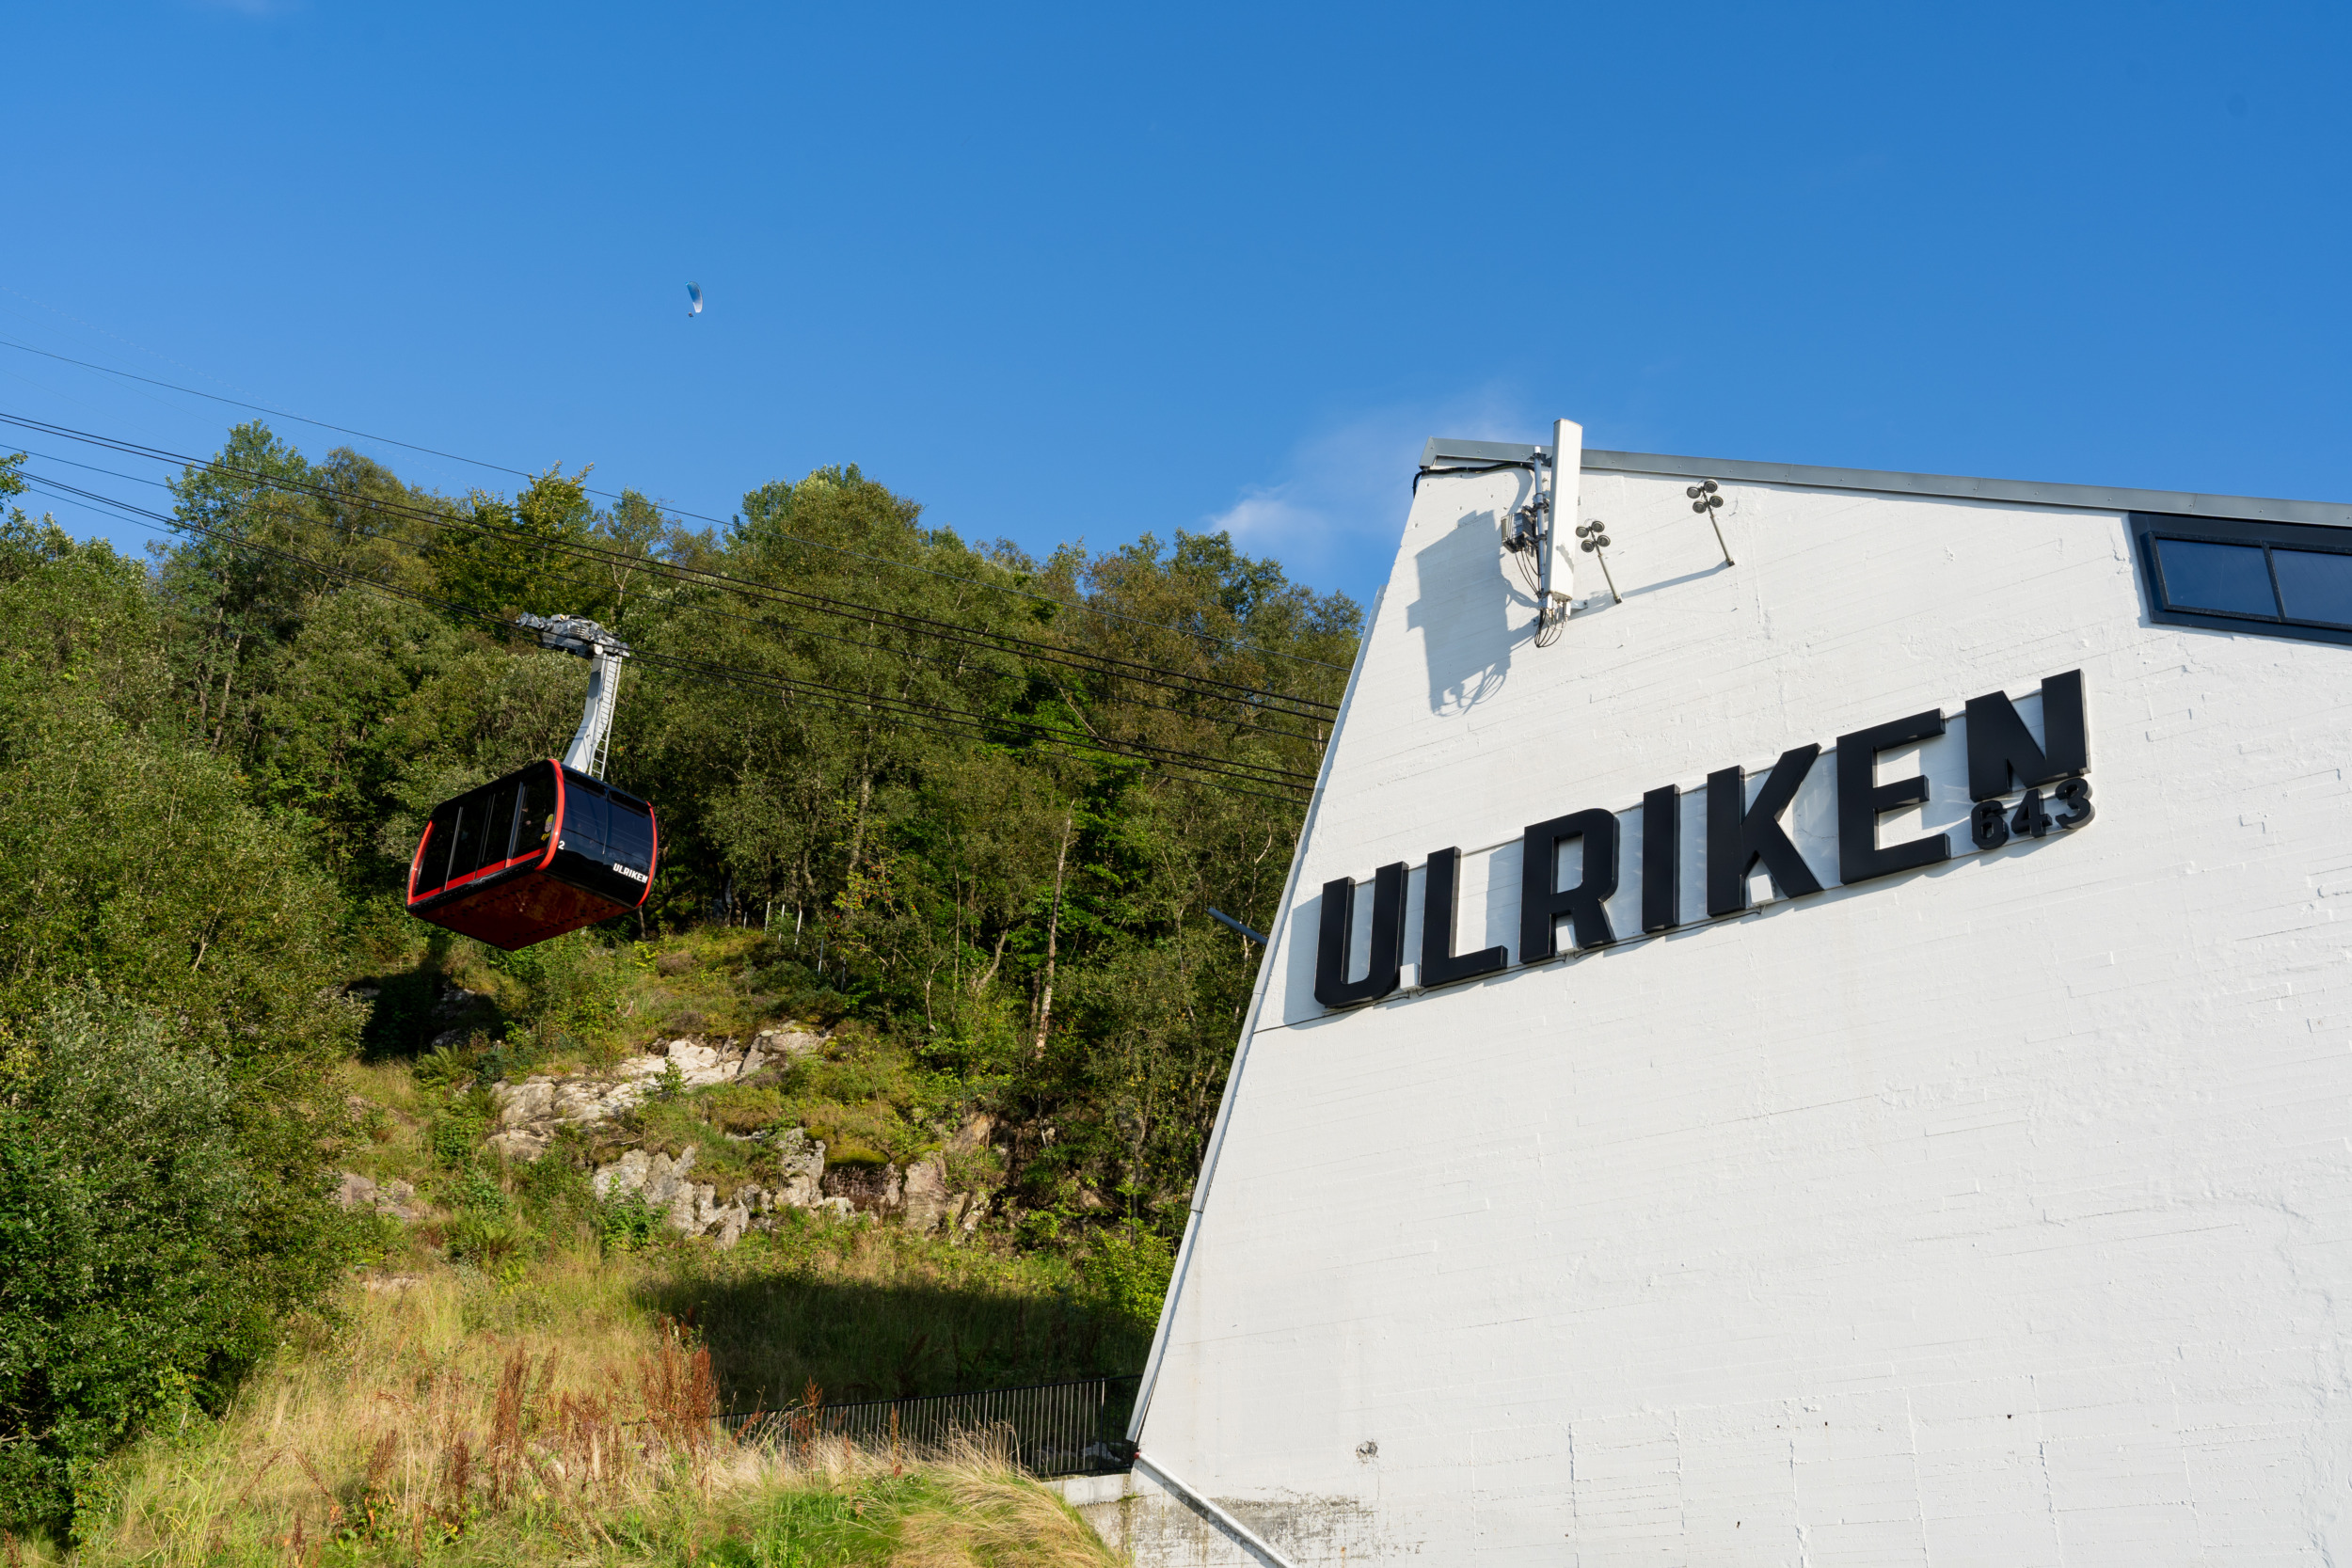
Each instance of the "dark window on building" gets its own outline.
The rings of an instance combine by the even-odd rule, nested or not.
[[[2276,619],[2277,608],[2266,552],[2261,546],[2157,537],[2156,546],[2166,598],[2169,608]]]
[[[2352,554],[2273,548],[2271,558],[2284,615],[2291,620],[2334,625],[2352,625]]]
[[[2166,515],[2136,514],[2130,517],[2154,622],[2352,644],[2352,530],[2312,525],[2249,523]]]

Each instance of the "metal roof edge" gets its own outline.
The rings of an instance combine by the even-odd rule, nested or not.
[[[1594,450],[1582,453],[1583,471],[1651,474],[1810,488],[1853,490],[2114,512],[2149,512],[2214,517],[2352,527],[2352,504],[1994,479],[1934,475]],[[1550,451],[1548,446],[1430,437],[1421,463],[1425,469],[1450,462],[1468,464],[1527,460]]]

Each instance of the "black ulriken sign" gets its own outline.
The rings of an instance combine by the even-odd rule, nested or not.
[[[1965,704],[1971,838],[1979,848],[1996,848],[2013,833],[2035,837],[2085,825],[2092,816],[2082,678],[2079,670],[2047,678],[2042,688],[2044,743],[2038,744],[2004,692],[1992,692]],[[1619,940],[1604,906],[1620,889],[1618,818],[1611,809],[1592,808],[1531,824],[1523,833],[1518,962],[1534,965],[1558,956],[1558,923],[1568,921],[1576,948],[1599,948]],[[1729,767],[1708,775],[1704,857],[1707,917],[1737,915],[1749,908],[1749,879],[1760,863],[1784,895],[1793,897],[1822,891],[1820,883],[1779,822],[1822,750],[1810,743],[1782,754],[1751,801],[1744,769]],[[1880,753],[1944,735],[1944,715],[1933,709],[1839,736],[1836,750],[1839,882],[1849,884],[1944,862],[1952,856],[1948,834],[1935,833],[1890,846],[1878,841],[1882,815],[1929,800],[1924,775],[1883,784],[1874,776]],[[1389,996],[1401,983],[1408,865],[1399,861],[1375,871],[1369,962],[1362,977],[1346,977],[1353,941],[1357,882],[1347,877],[1327,881],[1323,888],[1314,995],[1327,1009],[1357,1006]],[[1435,987],[1497,973],[1511,963],[1506,946],[1454,953],[1458,847],[1446,847],[1428,854],[1419,974],[1421,986]],[[1669,785],[1646,792],[1642,800],[1641,925],[1646,934],[1681,926],[1680,792]],[[1575,887],[1556,889],[1557,849],[1571,839],[1581,843],[1581,872]],[[2013,813],[2004,800],[2013,780],[2027,792]],[[2054,784],[2055,811],[2042,800],[2041,787]]]

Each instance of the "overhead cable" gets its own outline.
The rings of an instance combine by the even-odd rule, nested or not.
[[[998,741],[1009,732],[1054,746],[1136,762],[1176,778],[1170,768],[1212,776],[1192,781],[1228,789],[1246,783],[1297,788],[1313,784],[1313,776],[1273,765],[1216,758],[1138,740],[1122,746],[1080,736],[1026,720],[980,714],[755,671],[640,649],[633,656],[645,663],[678,669],[731,685],[746,681],[837,705],[879,710],[895,723],[914,722],[923,727]],[[28,485],[45,494],[105,507],[143,527],[193,530],[235,548],[254,550],[368,590],[507,629],[518,629],[513,622],[220,530],[161,514],[46,477],[26,475]],[[1301,797],[1241,790],[1294,804]]]
[[[0,412],[0,421],[142,458],[220,473],[257,485],[416,520],[438,529],[460,528],[616,566],[705,587],[717,586],[844,618],[884,618],[930,634],[987,648],[981,638],[1032,651],[1034,657],[1099,673],[1120,675],[1183,690],[1171,681],[1221,689],[1238,698],[1288,705],[1292,716],[1319,721],[1336,713],[1336,705],[1296,694],[1248,686],[1216,676],[1170,670],[1113,655],[1084,655],[1007,632],[973,627],[803,590],[756,583],[722,572],[626,554],[598,546],[520,534],[519,531],[502,530],[463,514],[356,495],[328,484],[311,483],[49,422]]]
[[[1142,620],[1003,583],[993,583],[780,531],[779,536],[791,542],[975,586],[987,588],[1202,641],[1259,653],[1270,657],[1343,671],[1348,667],[1303,656],[1266,649],[1242,641]],[[294,413],[174,384],[40,349],[11,340],[0,339],[2,346],[110,374],[385,444],[527,479],[538,477],[524,470],[345,427]],[[685,518],[723,527],[731,525],[721,519],[656,502],[657,509]],[[615,501],[622,498],[614,492],[589,489],[589,493]]]
[[[779,635],[807,637],[843,646],[863,649],[918,663],[944,667],[944,661],[934,657],[858,639],[818,631],[807,626],[785,626],[775,622],[730,611],[714,605],[697,606],[699,611]],[[1090,702],[1198,719],[1204,717],[1168,705],[1109,693],[1089,693]],[[59,463],[135,483],[170,488],[168,483],[106,469],[47,453],[27,451],[26,455],[37,457],[45,462]],[[1320,746],[1322,737],[1298,733],[1271,722],[1259,727],[1262,733]],[[420,553],[422,547],[415,542],[380,531],[363,531],[359,536]],[[1259,718],[1287,711],[1279,709],[1257,709]],[[567,580],[577,584],[584,581],[575,572]],[[1166,686],[1162,681],[1150,684]],[[1211,721],[1229,723],[1232,721]]]

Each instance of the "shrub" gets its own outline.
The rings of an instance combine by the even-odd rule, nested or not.
[[[319,1234],[274,1224],[266,1183],[239,1152],[231,1084],[209,1059],[167,1045],[161,1022],[131,1007],[74,996],[52,1006],[34,1029],[35,1060],[9,1080],[0,1100],[0,1524],[60,1530],[72,1525],[77,1493],[100,1460],[163,1408],[193,1401],[217,1405],[241,1371],[274,1344],[278,1316],[320,1281],[315,1259],[282,1255],[319,1243]]]
[[[496,1272],[526,1252],[532,1238],[528,1229],[506,1214],[475,1212],[463,1214],[450,1227],[446,1241],[453,1259],[469,1262],[487,1272]]]
[[[414,1070],[417,1082],[423,1086],[434,1088],[455,1088],[475,1077],[477,1063],[472,1052],[451,1046],[440,1046],[418,1060]]]
[[[1102,1306],[1149,1334],[1155,1325],[1172,1272],[1173,1256],[1167,1239],[1132,1219],[1122,1227],[1097,1233],[1079,1266],[1087,1293]]]
[[[633,1191],[597,1203],[591,1221],[600,1244],[609,1251],[635,1251],[660,1239],[664,1222],[663,1212],[646,1201],[641,1194]]]

